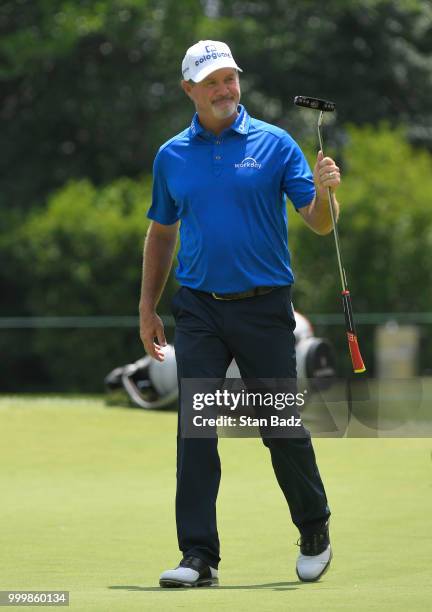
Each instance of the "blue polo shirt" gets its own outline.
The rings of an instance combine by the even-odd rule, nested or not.
[[[288,248],[286,201],[286,195],[297,209],[309,204],[315,195],[312,173],[299,146],[284,130],[249,116],[244,107],[239,105],[239,115],[233,124],[217,137],[202,127],[196,114],[188,128],[164,144],[159,150],[154,163],[152,204],[147,217],[161,224],[170,225],[180,220],[180,246],[176,278],[181,285],[208,292],[230,293],[244,291],[256,286],[280,286],[294,283]]]

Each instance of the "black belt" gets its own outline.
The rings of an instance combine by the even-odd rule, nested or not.
[[[259,287],[255,287],[249,290],[243,292],[235,293],[227,293],[221,294],[213,292],[211,294],[214,299],[219,300],[235,300],[247,298],[257,296],[264,295],[280,287],[271,286],[261,286]]]

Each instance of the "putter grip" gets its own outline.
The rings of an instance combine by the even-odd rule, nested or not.
[[[347,289],[342,292],[343,304],[344,310],[348,343],[354,373],[361,373],[366,370],[360,351],[354,325],[350,293]]]
[[[366,370],[360,351],[358,343],[357,336],[351,333],[352,332],[347,332],[348,343],[352,361],[353,369],[354,373],[361,373]]]

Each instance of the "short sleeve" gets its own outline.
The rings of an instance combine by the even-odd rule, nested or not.
[[[178,219],[178,213],[175,202],[170,193],[167,182],[167,173],[166,160],[164,160],[163,151],[159,150],[153,165],[153,176],[152,203],[147,213],[147,217],[163,225],[170,225],[175,223]]]
[[[286,133],[283,143],[283,153],[282,157],[284,164],[284,171],[282,181],[282,188],[297,210],[309,204],[315,196],[315,189],[312,172],[306,159],[298,144]]]

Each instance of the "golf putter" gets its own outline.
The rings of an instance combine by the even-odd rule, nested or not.
[[[354,322],[350,292],[348,288],[345,271],[342,262],[336,216],[336,209],[334,201],[334,195],[332,189],[328,186],[327,191],[334,236],[337,258],[342,290],[342,299],[345,318],[345,324],[348,343],[354,373],[363,373],[366,369],[359,348]],[[296,105],[305,107],[320,111],[317,127],[320,147],[324,155],[323,142],[321,132],[321,128],[324,112],[333,112],[336,107],[335,103],[330,101],[303,96],[296,96],[293,101]]]

